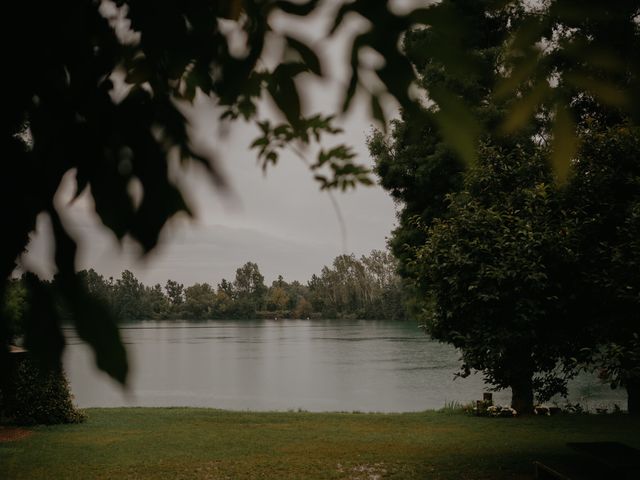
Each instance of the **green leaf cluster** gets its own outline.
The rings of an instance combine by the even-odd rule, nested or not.
[[[566,381],[572,373],[557,367],[566,352],[575,350],[576,329],[580,327],[580,319],[573,316],[567,282],[575,261],[572,239],[568,234],[560,193],[554,185],[542,152],[508,149],[486,145],[480,151],[478,166],[466,173],[462,190],[448,197],[450,203],[445,215],[426,227],[424,244],[416,250],[413,266],[418,291],[429,298],[423,313],[426,331],[436,339],[450,343],[460,349],[463,376],[474,370],[482,372],[487,382],[497,388],[511,388],[528,381],[530,389],[545,390],[545,394],[566,393]],[[551,381],[557,387],[556,392],[549,388]]]

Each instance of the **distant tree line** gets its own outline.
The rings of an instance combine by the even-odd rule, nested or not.
[[[207,283],[196,283],[187,287],[171,278],[165,284],[145,285],[129,270],[125,270],[118,279],[106,278],[93,269],[78,271],[78,277],[88,292],[111,309],[119,320],[168,319],[195,319],[309,318],[352,319],[383,319],[402,320],[406,318],[402,283],[396,272],[396,260],[389,252],[374,250],[368,256],[342,255],[335,258],[331,266],[325,266],[318,275],[314,274],[307,284],[296,281],[287,282],[281,275],[267,287],[257,263],[249,262],[237,269],[234,280],[222,279],[215,287]],[[11,328],[18,333],[27,301],[27,291],[24,277],[12,281],[7,293],[6,305],[12,319]],[[57,280],[55,276],[48,286],[55,289]],[[58,305],[64,313],[65,305]]]

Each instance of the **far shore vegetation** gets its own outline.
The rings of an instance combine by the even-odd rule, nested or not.
[[[406,320],[407,315],[404,303],[405,297],[402,281],[397,273],[397,261],[388,251],[374,250],[358,259],[354,254],[337,256],[331,266],[325,266],[305,283],[296,280],[287,282],[281,274],[268,287],[257,263],[247,262],[236,270],[235,278],[230,280],[223,278],[215,287],[208,283],[198,283],[188,286],[170,279],[165,284],[145,285],[129,270],[125,270],[118,279],[106,278],[93,269],[78,271],[78,277],[84,289],[109,307],[119,321],[180,319],[195,320],[223,319],[296,318]],[[14,335],[21,334],[21,326],[27,303],[28,290],[25,278],[11,280],[7,294],[8,311]],[[54,291],[57,287],[58,278],[54,277],[51,282],[43,282]],[[64,312],[65,306],[61,304],[60,309]]]

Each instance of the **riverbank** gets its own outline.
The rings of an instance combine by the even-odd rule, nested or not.
[[[561,462],[573,455],[564,444],[579,441],[621,441],[640,449],[640,419],[622,415],[568,415],[507,419],[493,419],[468,416],[462,413],[438,412],[387,414],[280,412],[245,412],[184,408],[117,408],[87,410],[88,420],[85,424],[31,428],[31,434],[16,440],[0,443],[0,477],[14,479],[104,479],[108,478],[127,479],[349,479],[353,480],[396,479],[532,479],[532,461],[541,459]]]

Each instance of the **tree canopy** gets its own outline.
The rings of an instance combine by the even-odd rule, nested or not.
[[[582,287],[582,294],[579,298],[582,321],[581,333],[586,339],[585,344],[590,347],[590,365],[613,387],[624,387],[628,394],[628,408],[630,412],[640,412],[640,278],[640,130],[627,124],[604,125],[593,122],[582,134],[583,145],[566,192],[566,205],[574,220],[575,248],[579,261],[576,273]]]
[[[637,60],[632,52],[640,37],[637,2],[624,2],[612,8],[592,1],[580,12],[576,2],[469,2],[454,0],[440,2],[441,8],[460,17],[466,33],[442,31],[439,26],[417,27],[405,37],[405,49],[433,103],[427,106],[434,114],[426,117],[406,111],[387,136],[380,131],[368,142],[382,185],[399,201],[399,223],[390,243],[401,264],[400,271],[415,287],[414,297],[430,334],[461,349],[464,375],[475,369],[483,372],[488,382],[500,388],[512,387],[516,409],[531,409],[534,389],[543,397],[564,389],[566,379],[576,371],[579,359],[612,341],[612,330],[631,340],[626,344],[615,343],[610,370],[614,382],[637,355],[633,335],[638,329],[633,282],[625,279],[638,276],[632,244],[638,158],[629,147],[637,136],[637,92],[630,87],[637,83]],[[430,53],[445,42],[466,55],[435,54]],[[446,156],[474,162],[467,171]],[[621,30],[607,37],[614,24]],[[618,168],[611,168],[610,158],[615,158]],[[545,170],[548,157],[553,169]],[[463,140],[454,148],[454,138]]]
[[[461,350],[463,377],[474,371],[482,372],[487,383],[497,388],[512,388],[512,406],[519,412],[531,411],[535,390],[543,400],[557,393],[566,393],[566,379],[572,372],[563,371],[560,364],[583,346],[574,342],[582,321],[572,310],[571,290],[567,282],[575,268],[574,253],[559,195],[554,186],[543,155],[538,152],[487,147],[481,150],[477,165],[466,174],[462,191],[451,196],[446,215],[434,221],[425,231],[426,241],[415,251],[414,268],[417,286],[425,307],[425,328],[433,338],[450,343]]]

